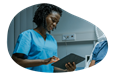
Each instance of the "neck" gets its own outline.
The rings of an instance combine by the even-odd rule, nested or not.
[[[34,30],[40,34],[44,37],[46,36],[46,30],[41,26],[42,27],[38,27],[34,29]]]

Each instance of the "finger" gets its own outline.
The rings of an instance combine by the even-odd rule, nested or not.
[[[54,60],[55,59],[51,58],[50,62],[53,62]]]
[[[54,58],[57,60],[60,58],[56,57]]]
[[[54,56],[52,57],[51,58],[51,62],[57,62],[58,60],[58,58]]]
[[[69,61],[68,64],[71,68],[73,67],[71,63]]]
[[[59,57],[58,60],[60,60]]]
[[[68,64],[73,71],[75,69],[71,63],[69,62]]]
[[[72,70],[67,63],[66,65],[65,63],[65,67],[66,67],[68,71],[72,71]]]
[[[59,60],[59,58],[54,56],[52,58],[56,60]]]
[[[56,58],[59,60],[60,60],[58,57]]]
[[[52,57],[51,58],[51,59],[56,60],[56,57],[54,56]]]
[[[58,60],[51,59],[50,63],[57,62]]]
[[[75,62],[73,62],[73,67],[77,68],[76,67]]]
[[[50,57],[54,59],[56,57],[54,56],[52,57]]]
[[[65,66],[67,69],[68,71],[69,67],[68,64],[65,64]]]
[[[54,56],[51,58],[56,59],[58,58]]]

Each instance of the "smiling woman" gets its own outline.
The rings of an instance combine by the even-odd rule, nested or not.
[[[66,66],[67,70],[65,70],[51,66],[51,63],[58,61],[60,59],[57,56],[57,43],[55,39],[49,34],[45,33],[48,32],[49,32],[55,28],[56,28],[56,26],[60,19],[62,12],[62,11],[59,7],[49,4],[40,4],[39,6],[38,4],[38,9],[36,10],[33,20],[34,23],[36,23],[37,27],[33,29],[29,30],[27,30],[21,33],[18,38],[12,55],[12,59],[17,63],[23,67],[27,68],[28,69],[40,72],[54,72],[52,71],[57,70],[61,72],[61,71],[65,72],[66,71],[71,71],[75,70],[76,67],[74,62],[73,64],[68,64],[67,62]]]
[[[46,31],[48,31],[50,33],[50,30],[47,29],[47,21],[49,25],[49,22],[50,22],[50,25],[51,25],[51,22],[53,26],[53,23],[55,23],[55,20],[58,19],[58,22],[62,14],[62,10],[59,7],[56,7],[57,6],[51,5],[51,4],[40,4],[40,5],[38,5],[39,8],[37,9],[37,11],[35,12],[34,19],[33,19],[33,22],[35,22],[38,27],[43,26]],[[51,20],[51,21],[48,21],[48,19]],[[52,22],[51,21],[52,21]]]
[[[57,12],[53,11],[46,17],[46,19],[47,27],[48,31],[53,30],[55,28],[56,28],[57,23],[59,22],[60,16]]]
[[[60,59],[57,56],[57,43],[55,39],[49,34],[46,34],[46,32],[49,32],[55,28],[56,28],[56,24],[57,24],[61,16],[62,11],[61,8],[58,7],[52,4],[45,3],[41,3],[38,7],[38,8],[35,13],[33,20],[33,22],[35,22],[37,26],[35,29],[27,30],[21,33],[19,36],[17,40],[17,42],[14,49],[13,54],[11,59],[15,61],[18,65],[24,68],[26,69],[24,70],[30,70],[35,71],[39,73],[53,73],[54,69],[53,65],[52,67],[51,64],[52,63],[58,61]],[[55,58],[55,61],[54,60]]]

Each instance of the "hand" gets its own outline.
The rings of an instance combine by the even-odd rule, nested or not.
[[[56,62],[60,59],[59,58],[54,56],[50,58],[44,60],[44,63],[45,65],[50,64],[54,62]]]
[[[65,63],[65,67],[67,68],[67,71],[74,71],[76,68],[75,62],[73,62],[73,66],[69,61],[66,65]]]

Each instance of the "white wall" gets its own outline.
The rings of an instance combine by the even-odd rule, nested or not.
[[[15,37],[14,35],[15,39],[15,44],[16,42],[18,37],[20,33],[24,31],[30,29],[32,29],[37,26],[33,23],[33,21],[34,13],[37,7],[35,6],[31,6],[33,7],[29,7],[24,9],[15,16],[14,21],[14,29]]]
[[[85,19],[91,22],[115,22],[115,16],[77,16],[77,17]],[[73,14],[76,16],[78,14]]]
[[[27,22],[27,13],[26,15],[27,9],[24,9],[20,14],[20,32],[22,32],[27,29],[27,25],[28,27]],[[28,20],[28,22],[29,22],[29,21]]]
[[[8,50],[10,54],[11,55],[13,51],[18,37],[20,33],[26,30],[35,28],[36,26],[33,22],[33,17],[35,12],[37,8],[35,4],[34,6],[26,8],[20,11],[13,19],[9,27],[8,32],[8,42],[7,40],[8,46]]]
[[[109,6],[77,6],[73,8],[63,8],[65,11],[70,12],[76,16],[77,15],[115,15],[115,7]],[[115,16],[77,16],[77,17],[85,19],[90,21],[91,22],[115,22]],[[115,30],[114,32],[115,28],[100,28],[102,31],[108,34],[108,38],[115,38],[115,36],[112,34],[115,33]],[[108,26],[110,26],[109,24]]]
[[[115,22],[115,16],[77,16],[77,17],[85,19],[90,21],[91,22]],[[110,39],[115,39],[115,34],[114,36],[115,30],[115,28],[111,28],[111,25],[105,25],[105,27],[109,26],[108,27],[110,28],[99,28],[102,29],[100,30],[107,34],[107,38]],[[102,26],[104,27],[104,25]],[[75,13],[75,15],[76,15],[76,14]],[[114,24],[113,25],[114,27]]]
[[[26,16],[27,22],[26,21],[27,24],[27,29],[32,29],[34,27],[34,23],[31,21],[33,21],[34,9],[36,7],[30,7],[26,9],[26,14],[27,18]]]
[[[67,12],[63,11],[62,16],[59,23],[57,25],[56,31],[55,29],[51,34],[59,41],[57,42],[62,42],[62,35],[65,34],[76,34],[76,38],[77,40],[76,41],[91,40],[96,40],[95,29],[95,25],[94,25],[91,23],[85,20],[71,14]]]
[[[82,7],[78,6],[77,8],[77,6],[73,8],[63,8],[64,10],[73,14],[80,15],[96,15],[94,14],[99,15],[115,15],[115,7],[105,6],[80,6]]]
[[[15,17],[15,21],[14,26],[15,26],[14,29],[15,33],[14,31],[14,46],[16,44],[17,40],[18,37],[21,32],[20,31],[20,13],[19,11]]]
[[[13,19],[10,24],[12,26],[9,26],[9,29],[7,35],[8,33],[7,37],[8,35],[7,42],[7,46],[10,56],[12,54],[14,47],[14,19]]]
[[[52,31],[52,35],[53,33],[58,34],[53,36],[56,37],[58,42],[58,54],[59,58],[61,58],[65,56],[69,53],[72,52],[81,56],[85,57],[85,55],[90,55],[94,45],[93,42],[94,41],[84,41],[80,40],[82,41],[79,40],[79,42],[73,42],[69,43],[69,41],[67,47],[65,43],[60,43],[62,38],[62,34],[59,32],[64,32],[65,34],[65,32],[69,33],[75,30],[75,28],[78,34],[78,31],[83,33],[83,35],[80,32],[80,35],[76,34],[77,37],[78,35],[77,39],[79,36],[79,39],[84,39],[82,38],[87,39],[88,37],[89,36],[94,36],[92,35],[94,34],[92,31],[93,34],[89,34],[88,36],[88,32],[87,34],[88,30],[92,30],[91,29],[91,26],[86,27],[84,26],[81,28],[76,28],[74,27],[73,29],[73,27],[75,23],[73,22],[72,22],[69,24],[67,23],[70,22],[72,20],[73,21],[73,19],[70,19],[70,17],[68,16],[65,17],[65,15],[62,21],[63,21],[63,22],[57,25],[57,29],[53,32]],[[69,11],[73,12],[74,17],[75,16],[79,14],[79,15],[83,14],[87,15],[86,14],[90,15],[93,14],[100,14],[98,15],[103,14],[101,15],[106,14],[111,14],[110,10],[111,11],[115,11],[111,9],[111,8],[107,10],[108,9],[92,8],[78,8],[76,9],[78,10],[74,10],[77,8],[74,9],[75,8],[70,8],[68,9],[64,8],[64,10],[69,12]],[[87,20],[91,21],[88,23],[93,22],[115,22],[115,17],[113,16],[77,16],[77,17],[85,19],[87,22]],[[115,28],[99,28],[101,29],[103,33],[107,33],[107,37],[110,38],[115,38],[114,32],[115,34]],[[78,67],[83,67],[85,66],[85,62],[84,61],[82,62],[81,63],[76,66]],[[82,25],[77,23],[80,23],[80,21],[76,20],[77,24],[76,22],[76,27],[78,25]],[[85,24],[83,25],[86,25],[84,21],[81,22]],[[62,16],[63,18],[63,13]],[[82,32],[85,31],[84,33]],[[69,19],[71,20],[69,21],[69,20]],[[67,19],[68,21],[66,21]],[[87,30],[85,29],[89,29]],[[85,33],[86,31],[86,35]],[[80,36],[81,34],[82,36]],[[104,12],[105,11],[107,12]]]

